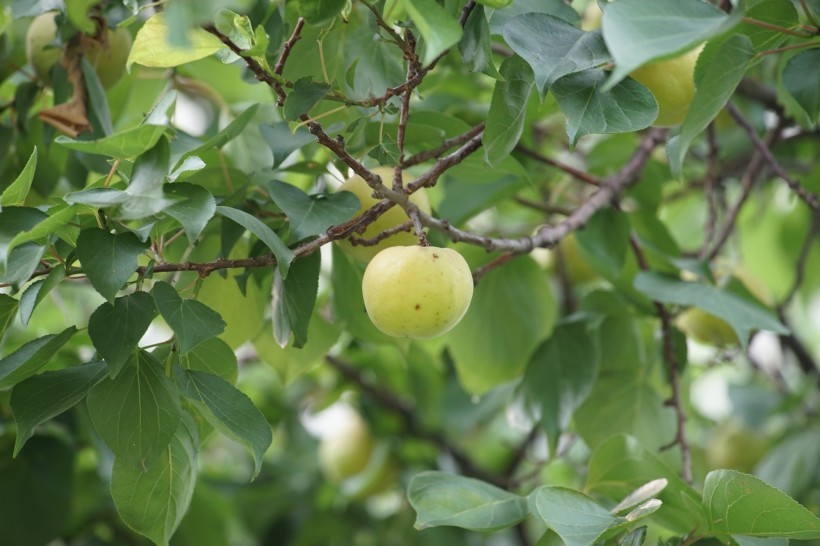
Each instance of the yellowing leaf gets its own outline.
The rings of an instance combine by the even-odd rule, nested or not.
[[[225,47],[217,37],[201,29],[193,29],[186,35],[191,46],[182,48],[173,46],[168,41],[169,28],[162,14],[157,14],[148,19],[137,34],[126,64],[129,71],[131,65],[135,63],[150,67],[168,68],[177,66],[207,57]]]

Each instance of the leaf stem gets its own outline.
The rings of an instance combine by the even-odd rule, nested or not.
[[[805,33],[788,28],[758,20],[750,17],[742,17],[741,21],[748,24],[794,36],[806,38],[812,37],[812,34]]]

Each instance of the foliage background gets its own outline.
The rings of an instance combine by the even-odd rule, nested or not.
[[[818,539],[820,432],[817,419],[820,318],[817,229],[820,6],[815,0],[721,2],[620,0],[606,7],[603,34],[579,29],[586,2],[343,1],[61,2],[14,0],[0,11],[0,253],[4,294],[0,296],[0,536],[10,544],[343,545],[479,544],[706,543],[717,538],[743,545]],[[407,207],[406,198],[369,176],[369,168],[399,163],[428,185],[435,214],[420,217],[431,243],[461,250],[476,273],[476,294],[464,322],[444,337],[425,341],[388,338],[373,328],[363,312],[359,285],[363,267],[330,242],[350,234],[357,203],[334,191],[353,169],[389,199]],[[52,87],[37,79],[25,57],[25,32],[33,16],[56,7],[65,11],[56,45],[70,51],[78,28],[92,34],[100,20],[127,28],[135,38],[127,75],[106,91],[88,64],[54,70]],[[656,104],[648,90],[624,76],[639,64],[673,56],[709,38],[697,70],[698,95],[682,128],[652,129]],[[322,436],[342,425],[352,409],[365,419],[388,469],[386,487],[372,494],[354,481],[331,483],[316,459]],[[716,348],[685,340],[674,320],[689,305],[704,308],[729,322],[744,343]],[[67,135],[54,128],[61,105],[84,102],[89,130]],[[635,488],[655,479],[639,512],[626,522],[608,512]],[[717,468],[754,474],[803,505],[747,477]],[[770,505],[786,515],[767,520]],[[736,504],[754,488],[754,501]]]

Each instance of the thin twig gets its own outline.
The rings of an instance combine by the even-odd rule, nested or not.
[[[777,307],[782,310],[785,311],[797,293],[803,281],[809,255],[814,241],[820,230],[820,213],[812,212],[809,229],[806,233],[795,267],[795,277],[791,287],[787,295]]]
[[[386,239],[398,233],[412,231],[414,227],[412,220],[408,220],[398,225],[387,229],[371,238],[362,238],[351,236],[347,239],[355,246],[357,245],[362,246],[373,246]]]
[[[596,187],[601,185],[601,180],[595,176],[543,155],[520,144],[515,147],[515,150],[534,159],[559,169],[569,174],[575,178],[585,183]]]
[[[478,284],[485,274],[494,269],[508,262],[515,257],[521,255],[514,252],[507,252],[502,254],[489,262],[475,269],[472,274],[474,284]]]
[[[456,146],[460,146],[482,132],[484,130],[485,124],[481,122],[464,133],[448,139],[443,140],[440,145],[434,148],[420,152],[402,161],[401,166],[405,168],[419,164],[434,159],[438,158],[450,149]]]
[[[671,390],[671,394],[668,404],[674,409],[677,424],[675,437],[672,442],[662,447],[662,450],[670,448],[675,445],[679,445],[681,452],[681,476],[686,483],[692,484],[692,461],[691,450],[686,435],[685,427],[687,418],[681,397],[680,380],[679,382],[680,366],[675,349],[670,315],[664,305],[654,300],[653,304],[661,321],[661,327],[664,359],[666,363]],[[642,271],[649,271],[649,265],[636,235],[633,232],[630,236],[630,243],[639,266]]]
[[[704,236],[700,254],[701,258],[705,257],[714,236],[717,220],[717,205],[715,196],[717,177],[718,145],[715,132],[714,125],[710,124],[706,131],[708,147],[706,172],[704,178],[704,189],[707,206],[707,217],[704,229]]]
[[[535,201],[517,196],[512,199],[517,203],[529,208],[541,211],[550,214],[558,214],[564,216],[569,216],[573,213],[572,209],[544,202]]]
[[[783,180],[793,192],[797,194],[809,207],[815,211],[820,211],[820,204],[816,195],[806,190],[800,183],[789,176],[773,155],[770,149],[770,145],[765,142],[760,138],[752,125],[743,116],[734,104],[728,102],[727,107],[729,112],[736,121],[746,132],[771,168],[773,172]]]
[[[805,38],[810,38],[812,34],[796,31],[789,28],[762,21],[749,17],[741,17],[741,22],[748,24],[790,35]]]
[[[282,50],[274,68],[274,74],[282,75],[284,68],[284,66],[294,46],[301,37],[301,32],[305,22],[304,18],[299,17],[296,23],[293,31],[290,37],[283,46]]]

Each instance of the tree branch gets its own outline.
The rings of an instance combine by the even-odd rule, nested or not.
[[[683,480],[690,484],[692,483],[692,459],[691,450],[686,435],[685,427],[687,418],[681,398],[679,377],[680,373],[680,366],[675,349],[670,315],[664,305],[657,301],[652,301],[661,322],[661,327],[664,359],[666,363],[670,386],[672,392],[668,403],[673,409],[675,413],[677,426],[674,440],[660,449],[667,449],[675,445],[680,446],[682,463],[681,474]],[[641,271],[648,271],[650,267],[637,238],[633,232],[630,236],[630,243]]]

